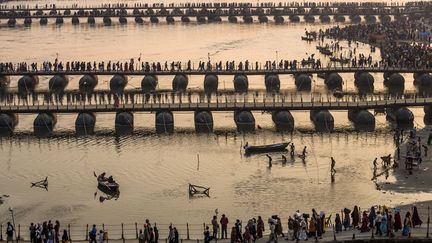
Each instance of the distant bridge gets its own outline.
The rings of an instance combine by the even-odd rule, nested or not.
[[[418,18],[423,14],[427,12],[430,7],[429,5],[419,7],[415,6],[378,4],[376,5],[364,5],[356,3],[341,5],[322,3],[306,5],[301,5],[289,3],[285,3],[277,5],[230,4],[220,4],[212,3],[207,5],[199,4],[192,4],[172,5],[168,6],[161,4],[156,5],[140,4],[133,6],[122,6],[120,7],[108,5],[104,6],[82,6],[76,7],[36,8],[36,7],[16,9],[12,8],[0,9],[0,19],[8,19],[8,25],[13,27],[16,23],[16,19],[24,19],[24,25],[32,25],[32,19],[39,18],[41,24],[47,24],[49,18],[55,18],[57,24],[62,24],[65,18],[72,18],[72,24],[80,24],[80,18],[87,18],[88,24],[94,24],[97,17],[102,18],[105,25],[109,25],[112,23],[111,18],[118,17],[121,24],[127,24],[127,18],[135,18],[135,22],[139,23],[143,23],[143,18],[149,18],[151,23],[155,23],[159,22],[159,18],[165,18],[168,23],[174,23],[175,17],[180,18],[182,22],[191,22],[190,18],[196,18],[196,21],[202,23],[207,22],[217,22],[222,21],[221,17],[228,17],[229,22],[237,22],[237,18],[241,17],[245,23],[253,23],[253,16],[258,17],[258,21],[262,23],[268,22],[268,17],[273,16],[276,23],[284,23],[284,17],[289,16],[289,22],[300,22],[300,16],[304,16],[304,22],[315,22],[315,17],[318,15],[321,22],[331,22],[330,16],[334,16],[334,22],[345,22],[345,16],[350,16],[351,22],[360,22],[363,15],[366,21],[371,23],[376,21],[376,15],[383,22],[391,21],[391,14],[397,18],[403,16],[409,16],[414,18]]]

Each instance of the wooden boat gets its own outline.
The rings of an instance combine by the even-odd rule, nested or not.
[[[337,98],[343,98],[344,95],[343,91],[339,89],[335,89],[333,92],[333,96]]]
[[[315,63],[315,59],[305,59],[307,60],[303,59],[301,62],[302,67],[303,66],[312,65]]]
[[[325,48],[321,48],[320,50],[319,48],[319,51],[321,54],[330,56],[334,54],[333,53],[330,49]]]
[[[246,154],[257,153],[262,153],[280,151],[284,151],[289,144],[289,142],[285,142],[287,143],[279,143],[266,145],[252,146],[251,146],[247,144],[244,147],[244,149]]]
[[[118,191],[119,189],[119,184],[113,180],[110,181],[109,179],[104,177],[98,176],[97,178],[98,184],[98,188],[102,191],[108,193],[114,193]]]
[[[301,39],[305,41],[314,41],[314,38],[312,37],[306,36],[302,36]]]
[[[350,59],[348,58],[341,58],[343,59],[335,57],[330,57],[330,61],[334,62],[338,62],[341,63],[346,64],[350,62]]]

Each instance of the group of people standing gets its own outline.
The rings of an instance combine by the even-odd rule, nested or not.
[[[68,242],[69,240],[68,232],[65,230],[63,231],[63,235],[60,235],[60,223],[57,219],[54,223],[50,220],[42,223],[31,223],[29,227],[29,235],[30,243],[59,243],[60,240],[64,243]],[[14,226],[9,221],[7,224],[6,230],[7,242],[15,242],[14,239],[18,241],[19,236],[16,235],[16,230]]]
[[[288,229],[284,234],[282,219],[276,215],[269,217],[267,221],[268,229],[268,243],[272,242],[276,243],[279,239],[304,241],[310,238],[321,239],[325,233],[329,231],[338,234],[344,231],[351,230],[355,230],[360,233],[372,232],[375,236],[392,238],[396,236],[396,232],[401,231],[401,236],[411,237],[411,230],[416,227],[421,226],[423,222],[420,218],[417,207],[413,206],[411,211],[407,212],[402,220],[401,210],[397,208],[392,209],[385,206],[374,206],[367,210],[362,211],[360,207],[354,206],[353,210],[346,208],[332,218],[332,213],[327,217],[325,212],[312,209],[310,214],[297,211],[288,218]],[[263,237],[266,231],[266,224],[260,216],[248,220],[246,226],[242,227],[242,221],[236,220],[231,229],[230,239],[232,243],[251,243]],[[229,220],[224,213],[219,222],[216,214],[212,219],[210,227],[207,225],[204,232],[204,242],[208,243],[214,240],[228,238],[227,232]],[[212,232],[210,232],[211,226]]]
[[[343,211],[343,218],[338,214],[336,214],[335,223],[335,228],[337,233],[345,230],[358,229],[362,233],[373,231],[373,234],[380,236],[385,236],[391,238],[395,237],[395,233],[402,229],[402,235],[410,237],[412,227],[421,226],[423,222],[421,220],[416,206],[412,206],[412,212],[407,212],[402,222],[401,210],[396,208],[392,210],[386,207],[371,207],[369,211],[363,211],[361,214],[361,210],[359,207],[355,206],[352,212],[346,208]]]
[[[152,225],[148,219],[145,219],[144,229],[140,229],[138,237],[139,243],[157,243],[159,239],[159,231],[156,225],[156,224],[152,226]],[[168,242],[171,243],[178,243],[179,237],[177,229],[171,225],[169,227],[169,233],[168,237],[170,241]]]

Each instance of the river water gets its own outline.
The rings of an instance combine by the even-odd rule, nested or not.
[[[58,122],[53,137],[40,139],[32,136],[32,123],[36,115],[20,115],[15,137],[0,139],[0,194],[11,195],[0,208],[1,221],[9,220],[8,206],[14,208],[17,222],[24,224],[50,219],[60,219],[65,222],[81,225],[94,222],[99,223],[142,222],[145,217],[163,223],[208,222],[216,208],[230,217],[246,219],[252,216],[278,214],[287,216],[297,209],[308,210],[313,207],[332,212],[358,204],[364,208],[374,204],[392,205],[432,199],[432,193],[406,193],[377,191],[372,180],[372,159],[394,152],[391,128],[383,116],[377,116],[377,131],[373,133],[355,133],[345,111],[331,112],[335,118],[335,132],[331,134],[314,134],[308,112],[293,112],[296,130],[293,134],[276,134],[269,114],[254,113],[256,121],[263,129],[247,135],[237,134],[232,113],[214,113],[215,134],[199,135],[194,132],[193,113],[175,113],[175,133],[171,135],[156,135],[154,131],[154,114],[136,112],[134,135],[117,137],[114,133],[114,114],[97,114],[96,136],[76,137],[74,133],[75,114],[58,115]],[[300,41],[305,30],[316,30],[330,26],[317,24],[230,24],[225,21],[219,24],[152,24],[137,25],[131,21],[123,26],[116,23],[108,28],[100,23],[93,27],[83,24],[72,26],[67,19],[61,27],[51,23],[44,27],[35,22],[30,28],[22,26],[7,28],[3,20],[0,30],[0,57],[5,61],[52,61],[57,55],[61,60],[108,61],[124,61],[141,56],[144,61],[206,61],[209,53],[212,60],[261,61],[279,59],[300,59],[316,52],[315,45]],[[279,154],[273,154],[275,162],[272,169],[267,169],[267,158],[263,155],[245,157],[240,149],[243,144],[264,144],[281,141],[293,141],[299,154],[304,145],[308,147],[309,154],[304,164],[298,159],[282,165]],[[119,199],[99,203],[93,171],[112,173],[121,186]],[[209,198],[188,198],[188,183],[211,187]],[[282,91],[295,92],[293,77],[281,75]],[[30,188],[30,182],[40,180],[47,176],[49,180],[49,190]],[[264,90],[263,77],[249,77],[251,89]],[[415,125],[420,128],[424,126],[422,108],[411,109],[415,115]],[[220,89],[233,89],[232,76],[221,76]],[[342,75],[345,81],[345,90],[355,92],[352,74]],[[330,157],[335,157],[337,173],[334,184],[330,179]],[[203,77],[190,77],[189,88],[201,89]],[[172,77],[160,77],[158,89],[170,89]],[[314,76],[313,90],[326,93],[323,81]],[[385,92],[381,74],[374,74],[376,91]],[[127,89],[140,88],[141,77],[131,77]],[[411,75],[406,75],[405,91],[415,91]],[[98,89],[108,89],[108,77],[100,77]],[[38,89],[46,90],[49,77],[42,77]],[[357,51],[369,54],[370,47],[359,43]],[[67,89],[77,89],[78,77],[73,77]],[[74,2],[66,1],[56,5],[70,5]],[[397,183],[391,174],[387,182]],[[379,51],[371,54],[378,59]],[[14,78],[11,87],[17,86]]]

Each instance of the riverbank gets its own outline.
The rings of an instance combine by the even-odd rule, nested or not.
[[[426,156],[424,147],[421,148],[422,154],[422,163],[418,167],[414,167],[411,174],[409,170],[405,170],[405,156],[407,148],[407,140],[403,140],[405,141],[400,145],[400,158],[398,160],[399,166],[391,171],[394,176],[396,180],[393,182],[381,181],[380,184],[383,190],[391,192],[406,193],[412,193],[416,192],[421,193],[430,193],[432,189],[430,186],[432,183],[431,171],[432,161],[432,154],[428,151]],[[421,138],[421,145],[427,146],[429,150],[432,147],[427,145],[427,142],[429,134],[432,133],[432,126],[426,126],[416,131],[417,136]],[[398,158],[397,151],[394,151],[393,158]],[[405,132],[405,137],[408,137],[409,131]],[[417,202],[421,204],[421,201]]]

